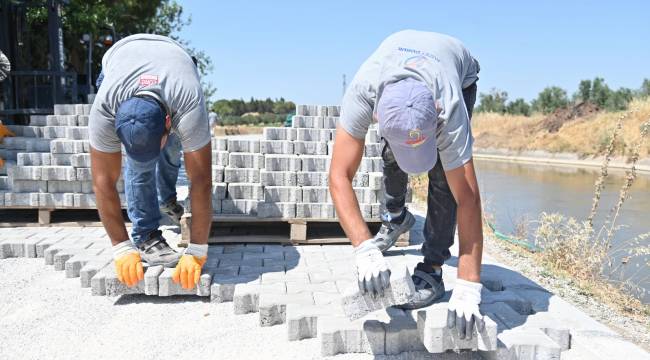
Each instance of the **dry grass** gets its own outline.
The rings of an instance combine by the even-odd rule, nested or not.
[[[505,115],[489,113],[477,113],[472,120],[472,128],[475,139],[475,146],[481,148],[499,148],[515,150],[543,150],[553,152],[572,152],[587,156],[598,155],[604,151],[610,140],[618,118],[625,112],[602,112],[595,115],[574,120],[567,123],[556,133],[548,133],[541,125],[544,119],[544,115],[534,115],[530,117]],[[615,144],[614,156],[632,156],[632,146],[639,141],[640,137],[639,127],[650,117],[650,99],[633,100],[628,108],[637,110],[627,116],[622,127],[619,140]],[[642,147],[639,152],[641,158],[650,157],[650,144],[646,143]]]

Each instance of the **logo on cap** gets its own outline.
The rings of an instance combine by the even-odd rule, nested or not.
[[[411,146],[412,147],[416,147],[420,145],[425,142],[426,138],[422,133],[420,129],[412,129],[414,130],[410,130],[408,135],[409,137],[405,142],[406,144]]]

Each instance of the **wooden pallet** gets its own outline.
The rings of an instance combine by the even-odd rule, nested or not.
[[[0,228],[4,227],[31,226],[102,226],[101,221],[93,220],[82,220],[78,218],[98,218],[97,209],[88,207],[83,208],[79,207],[69,207],[45,208],[26,206],[0,206],[0,212],[16,210],[30,210],[36,212],[37,217],[37,221],[29,220],[33,216],[27,215],[22,219],[4,221],[0,222]],[[52,212],[62,213],[67,212],[76,214],[73,220],[66,219],[63,221],[52,222]]]
[[[214,217],[208,243],[236,243],[247,242],[299,244],[344,244],[349,242],[342,230],[337,219],[323,219],[319,218],[297,219],[269,218],[258,218],[250,216],[220,215]],[[181,220],[181,241],[180,246],[186,246],[190,239],[191,214],[185,214]],[[378,230],[380,223],[378,219],[365,219],[373,232]],[[409,240],[408,233],[401,236],[396,246],[409,246]],[[255,231],[255,227],[263,229],[260,233]],[[214,231],[219,228],[223,231]]]

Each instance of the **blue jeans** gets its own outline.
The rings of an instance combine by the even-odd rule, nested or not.
[[[431,264],[442,265],[451,255],[449,249],[453,244],[456,230],[457,210],[457,205],[448,184],[439,156],[438,160],[433,169],[428,172],[428,179],[427,214],[423,231],[424,239],[421,251],[424,256],[424,261]],[[384,196],[383,211],[395,213],[404,209],[408,183],[408,175],[400,169],[387,142],[382,140],[384,145],[382,150],[383,166],[383,184]],[[475,83],[463,90],[463,97],[470,119],[471,119],[477,91],[477,85]]]
[[[159,207],[176,199],[176,183],[181,163],[181,142],[175,134],[170,134],[165,145],[158,158],[147,162],[139,162],[127,157],[124,175],[125,188],[128,207],[128,216],[132,223],[132,230],[131,235],[133,243],[137,246],[149,239],[149,234],[158,229],[161,216]]]

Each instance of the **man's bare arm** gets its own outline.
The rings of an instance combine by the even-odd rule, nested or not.
[[[459,244],[458,278],[469,281],[476,282],[480,282],[480,270],[482,258],[483,239],[482,226],[481,201],[478,184],[473,164],[473,160],[471,160],[463,166],[446,172],[445,174],[449,185],[457,204],[457,216],[458,222]]]
[[[116,245],[124,241],[129,239],[122,213],[120,200],[116,186],[121,173],[121,152],[113,153],[107,153],[99,151],[91,147],[90,155],[91,157],[91,167],[93,183],[93,188],[96,198],[97,206],[101,220],[108,235],[111,241],[112,245]]]
[[[372,237],[366,223],[363,219],[355,193],[352,186],[352,182],[363,155],[364,147],[364,140],[356,139],[339,126],[336,131],[336,136],[330,168],[329,175],[329,185],[331,196],[334,202],[341,225],[353,246],[357,246],[364,241]]]
[[[197,244],[207,244],[212,218],[212,205],[211,201],[212,197],[211,190],[212,185],[211,158],[211,143],[196,151],[184,153],[185,166],[190,184],[190,197],[192,212],[192,217],[190,235],[191,242]]]

